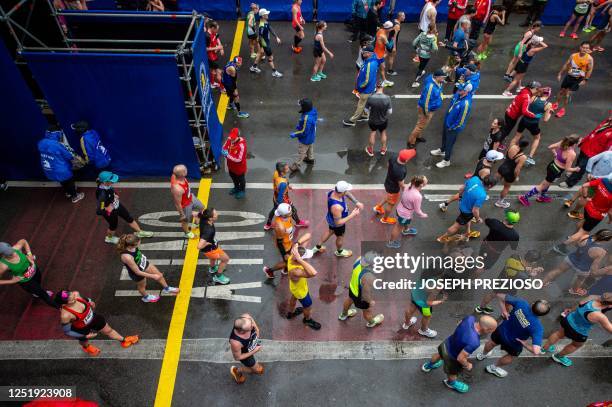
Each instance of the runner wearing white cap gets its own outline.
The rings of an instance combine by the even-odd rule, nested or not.
[[[355,198],[350,192],[353,188],[352,185],[345,181],[338,181],[334,189],[328,192],[327,197],[327,204],[328,212],[326,216],[326,220],[329,228],[323,236],[320,242],[312,249],[316,252],[324,252],[326,247],[322,245],[334,234],[336,237],[336,250],[334,254],[338,257],[348,257],[352,256],[352,251],[343,248],[343,243],[346,227],[346,223],[358,215],[365,206]],[[357,206],[349,213],[346,198],[348,198]]]
[[[286,274],[287,263],[293,243],[294,233],[296,230],[296,224],[292,215],[292,206],[287,203],[280,203],[274,211],[275,218],[274,216],[272,223],[275,233],[276,245],[282,258],[283,259],[272,267],[264,266],[263,270],[269,279],[274,279],[274,272],[280,270],[284,274]],[[303,238],[297,241],[301,243],[305,241],[311,236],[308,234]]]

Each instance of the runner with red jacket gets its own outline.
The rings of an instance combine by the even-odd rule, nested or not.
[[[468,1],[469,0],[448,0],[448,15],[446,27],[445,37],[445,41],[451,43],[453,35],[455,26],[457,22],[465,13]]]
[[[571,188],[579,182],[585,173],[587,164],[589,159],[594,156],[612,148],[612,110],[609,110],[609,116],[597,126],[594,130],[581,140],[579,144],[580,150],[577,160],[576,166],[580,167],[580,171],[571,174],[565,181],[560,183],[559,186],[566,188]]]
[[[538,118],[537,116],[528,110],[528,108],[531,102],[531,99],[534,94],[536,89],[540,88],[542,85],[536,81],[532,81],[522,90],[518,94],[513,100],[510,106],[506,109],[505,116],[505,123],[502,130],[501,144],[513,129],[520,118],[523,116],[530,118]]]
[[[240,132],[238,128],[233,128],[230,133],[222,148],[222,155],[225,156],[228,172],[234,184],[234,188],[229,191],[230,195],[234,195],[235,199],[242,199],[245,195],[246,182],[245,177],[247,170],[247,147],[246,140],[240,136]]]
[[[475,0],[474,6],[476,9],[476,13],[471,21],[471,25],[470,40],[477,40],[480,34],[480,30],[485,23],[490,14],[491,10],[491,0]]]

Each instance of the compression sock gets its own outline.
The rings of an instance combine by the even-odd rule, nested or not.
[[[546,196],[546,192],[547,192],[549,188],[547,188],[543,190],[538,194],[541,196]]]
[[[525,194],[525,197],[528,198],[529,198],[539,193],[539,192],[536,187],[533,187],[530,191]]]

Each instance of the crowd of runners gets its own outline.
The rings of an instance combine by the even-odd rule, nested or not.
[[[475,275],[492,269],[507,248],[513,253],[503,258],[502,279],[541,278],[546,286],[570,269],[576,274],[568,293],[578,296],[562,314],[559,328],[546,339],[540,318],[550,312],[551,304],[543,297],[530,303],[513,291],[489,291],[475,308],[476,315],[465,316],[421,369],[425,373],[444,365],[446,387],[464,393],[470,388],[457,375],[474,367],[468,358],[480,347],[480,337],[490,335],[475,359],[484,361],[498,345],[505,354],[484,369],[497,377],[507,377],[506,367],[525,349],[535,355],[549,354],[554,361],[569,368],[573,362],[568,356],[583,346],[595,325],[612,334],[612,325],[604,313],[612,308],[612,267],[607,249],[612,230],[596,227],[612,217],[612,109],[595,129],[584,129],[583,134],[560,135],[559,140],[546,146],[552,156],[549,162],[537,166],[534,158],[542,138],[542,123],[563,118],[572,95],[587,84],[595,67],[593,53],[605,51],[599,44],[610,28],[612,5],[610,1],[577,0],[574,15],[560,34],[562,38],[571,25],[573,39],[584,17],[589,16],[584,32],[597,31],[559,66],[557,94],[537,81],[522,82],[528,68],[549,47],[540,33],[542,25],[531,13],[525,32],[518,38],[504,78],[509,83],[503,92],[510,102],[505,112],[499,111],[484,142],[473,147],[480,154],[473,171],[467,170],[463,187],[438,207],[446,213],[453,202],[458,202],[458,217],[436,240],[454,257],[467,256],[464,243],[481,235],[471,227],[483,223],[489,228],[478,253],[486,253],[486,263]],[[495,30],[506,24],[511,10],[484,0],[468,6],[466,0],[451,0],[445,35],[439,34],[437,16],[438,0],[427,1],[417,23],[420,32],[412,41],[417,74],[403,83],[421,89],[415,126],[406,136],[406,148],[394,153],[387,150],[387,126],[393,111],[390,97],[384,93],[398,74],[393,68],[398,54],[408,57],[408,45],[399,41],[406,15],[400,12],[387,21],[381,21],[381,1],[354,0],[355,32],[351,40],[359,43],[354,94],[358,100],[355,112],[342,123],[349,128],[367,121],[370,135],[364,150],[368,156],[389,156],[383,196],[376,202],[363,202],[351,184],[340,179],[326,195],[325,230],[299,234],[311,224],[300,216],[291,198],[290,173],[300,170],[303,163],[314,166],[317,112],[311,99],[300,99],[300,120],[291,137],[298,140],[298,159],[292,163],[279,161],[274,166],[272,206],[263,229],[270,232],[279,253],[278,263],[262,267],[267,279],[281,278],[291,294],[283,316],[290,320],[301,315],[303,324],[316,331],[322,327],[316,320],[308,282],[319,274],[309,260],[326,253],[333,240],[332,254],[340,259],[353,257],[346,299],[338,311],[339,324],[361,312],[367,328],[374,328],[384,322],[384,315],[376,309],[373,265],[378,254],[371,252],[357,257],[344,241],[353,221],[371,210],[388,229],[386,248],[402,249],[402,236],[418,236],[414,218],[427,219],[421,203],[429,181],[424,174],[408,175],[406,164],[421,152],[417,148],[434,116],[444,124],[439,147],[428,152],[439,159],[436,168],[451,167],[453,147],[468,121],[481,80],[481,64],[486,64]],[[0,280],[0,285],[15,284],[59,311],[63,333],[78,340],[85,352],[95,357],[101,351],[88,341],[100,332],[128,348],[139,341],[138,335],[124,336],[115,331],[95,309],[95,301],[69,289],[52,292],[41,287],[42,272],[28,242],[22,239],[14,244],[0,243],[0,273],[10,272],[11,279]],[[141,238],[151,238],[154,233],[142,230],[113,188],[120,178],[106,169],[98,174],[95,212],[109,224],[103,241],[116,246],[118,261],[123,264],[145,303],[159,302],[160,295],[147,292],[146,283],[150,278],[160,285],[160,294],[180,294],[139,248]],[[553,201],[547,190],[565,174],[561,188],[570,188],[587,179],[564,205],[569,208],[568,217],[578,221],[575,232],[549,248],[564,257],[554,269],[547,271],[541,266],[542,250],[518,250],[520,209],[531,206],[530,197],[543,204]],[[197,248],[209,261],[213,284],[230,284],[227,268],[230,258],[217,241],[215,225],[219,215],[213,206],[205,207],[191,191],[186,166],[178,164],[172,170],[169,199],[174,204],[186,239],[198,239]],[[235,320],[229,340],[232,356],[243,365],[230,367],[236,383],[244,383],[247,373],[264,374],[264,369],[254,356],[263,349],[261,328],[250,314],[243,314]],[[253,3],[246,18],[252,73],[259,76],[265,58],[275,78],[283,78],[275,63],[273,47],[283,43],[269,23],[269,11]],[[228,96],[230,105],[241,119],[250,115],[241,110],[237,78],[243,59],[234,55],[222,69],[217,61],[225,53],[218,36],[219,24],[207,21],[207,46],[212,84]],[[314,60],[310,81],[324,81],[327,58],[335,58],[324,39],[327,25],[323,20],[315,23],[315,34],[309,40],[299,0],[291,6],[293,37],[290,50],[297,55],[303,53],[303,44],[311,40]],[[73,152],[62,150],[60,129],[50,128],[40,149],[43,169],[54,169],[54,180],[61,182],[68,197],[77,204],[83,197],[72,181]],[[439,335],[430,325],[433,308],[447,301],[452,292],[419,288],[412,290],[401,329],[408,330],[421,318],[417,334],[430,339]],[[233,128],[221,151],[235,186],[229,193],[239,200],[246,196],[246,140]],[[512,203],[509,193],[525,166],[536,166],[544,179]],[[427,71],[433,52],[449,52],[445,65]],[[479,211],[487,202],[503,210],[498,217],[483,218]],[[126,222],[134,233],[116,236],[119,218]],[[488,304],[498,299],[500,320],[490,316],[497,311]],[[571,342],[558,350],[555,344],[564,337]],[[444,108],[443,89],[453,94]],[[498,184],[503,185],[498,197],[489,191]],[[421,282],[442,277],[422,275]],[[592,26],[596,14],[601,14],[598,25]],[[574,103],[587,103],[575,95]],[[381,147],[375,150],[378,137]]]

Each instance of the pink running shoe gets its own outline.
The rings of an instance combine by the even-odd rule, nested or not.
[[[561,118],[565,116],[566,113],[565,108],[561,108],[555,115],[557,118]]]
[[[544,203],[548,203],[552,202],[553,198],[547,195],[539,195],[536,199],[537,202]]]
[[[566,33],[562,31],[559,35],[559,37],[564,38],[566,34],[564,34]]]
[[[531,205],[528,199],[523,195],[522,195],[518,197],[519,202],[524,206],[529,207]]]
[[[296,224],[296,227],[305,228],[309,227],[310,223],[308,220],[301,220],[300,222]]]
[[[571,33],[570,36],[570,38],[574,39],[578,39],[578,35],[575,33]]]
[[[264,226],[264,230],[267,231],[272,229],[272,225],[270,224],[265,224]]]

